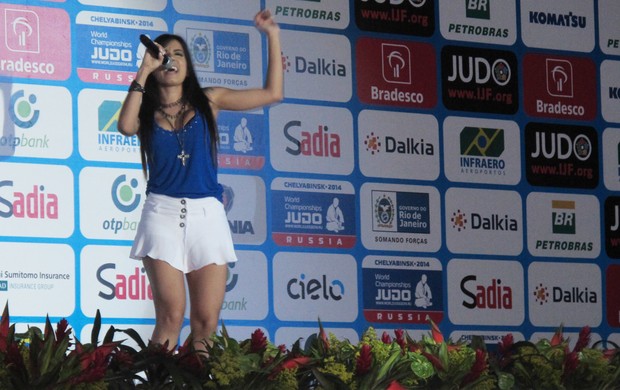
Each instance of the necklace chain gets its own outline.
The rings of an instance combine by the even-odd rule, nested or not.
[[[171,129],[174,134],[176,138],[181,152],[176,156],[181,162],[183,166],[186,166],[186,161],[190,158],[190,154],[186,153],[184,149],[185,134],[185,130],[183,125],[177,130],[175,125],[180,117],[182,122],[183,122],[186,111],[186,105],[184,102],[181,107],[177,113],[173,115],[168,114],[162,109],[166,106],[162,105],[158,109],[158,110],[170,125]],[[170,104],[169,107],[175,106],[181,103],[181,100]],[[182,134],[182,137],[179,135]]]
[[[183,101],[183,97],[180,97],[177,101],[170,103],[164,104],[160,104],[159,110],[160,109],[167,108],[171,108],[180,105]]]

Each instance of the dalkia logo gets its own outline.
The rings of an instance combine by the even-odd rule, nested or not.
[[[114,276],[114,280],[108,280],[106,270],[116,270],[116,265],[113,263],[107,263],[100,266],[97,271],[97,281],[108,291],[100,291],[98,295],[103,299],[108,300],[152,300],[153,296],[151,288],[144,268],[135,267],[133,274],[129,275],[118,273]]]
[[[518,222],[513,218],[511,218],[507,215],[502,215],[494,213],[491,213],[487,215],[483,215],[479,213],[470,213],[469,219],[467,218],[465,213],[460,210],[458,210],[452,214],[451,220],[453,227],[459,231],[465,230],[468,223],[471,230],[507,231],[518,231]]]
[[[283,131],[285,138],[293,145],[285,147],[286,152],[294,156],[298,156],[333,157],[337,158],[341,156],[341,146],[340,137],[337,133],[331,132],[328,126],[324,125],[318,125],[317,129],[307,131],[303,129],[300,133],[300,137],[296,137],[293,133],[293,129],[300,128],[302,125],[301,121],[290,121],[284,127]]]
[[[367,151],[374,155],[375,154],[381,151],[388,154],[404,154],[408,155],[433,156],[435,152],[433,143],[428,143],[423,139],[417,139],[413,137],[399,138],[398,137],[386,135],[381,142],[379,137],[373,133],[366,136],[366,140],[364,142]]]
[[[290,58],[285,55],[283,59],[284,68],[287,73],[292,71],[299,74],[308,74],[317,76],[336,77],[347,77],[348,72],[345,65],[337,62],[336,59],[319,57],[315,58],[308,58],[301,56],[295,56],[292,63]]]
[[[45,186],[35,184],[29,192],[25,193],[18,191],[13,192],[12,197],[8,199],[0,196],[0,206],[5,206],[4,210],[0,209],[0,218],[8,218],[12,217],[16,218],[33,219],[59,219],[59,199],[57,194],[47,192]],[[13,187],[14,182],[10,180],[0,181],[0,189],[3,187]]]
[[[579,304],[598,303],[598,296],[596,292],[588,289],[588,287],[580,287],[576,286],[567,288],[558,286],[554,286],[550,288],[540,283],[535,288],[533,293],[536,303],[543,305],[550,302],[557,303],[570,303]]]
[[[313,300],[340,301],[343,297],[345,291],[343,283],[337,279],[328,282],[328,277],[324,273],[319,279],[313,278],[306,281],[306,275],[302,273],[299,277],[290,279],[287,285],[287,293],[290,298],[294,300]]]
[[[497,278],[493,278],[489,285],[478,284],[477,275],[466,275],[461,281],[460,286],[462,293],[469,298],[462,301],[462,305],[469,309],[512,309],[513,305],[513,295],[512,288],[508,286],[504,286],[501,279]]]

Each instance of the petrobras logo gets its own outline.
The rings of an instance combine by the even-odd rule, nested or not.
[[[505,1],[483,0],[462,0],[458,6],[452,1],[439,0],[440,29],[442,34],[445,38],[454,40],[508,45],[512,45],[516,40],[516,8],[514,0]]]
[[[235,243],[260,245],[266,240],[266,194],[265,185],[262,179],[256,176],[232,175],[220,175],[219,177],[224,189],[223,196],[223,203],[225,208],[230,229]]]
[[[264,320],[268,314],[269,302],[267,259],[261,252],[255,251],[245,251],[237,250],[236,253],[238,257],[239,261],[228,264],[228,275],[226,287],[226,294],[221,308],[222,318],[226,320],[233,319],[243,319]]]
[[[358,314],[357,288],[358,284],[355,259],[350,255],[280,252],[273,257],[273,291],[275,316],[280,320],[287,321],[310,321],[320,317],[323,321],[338,322],[349,322],[355,320]]]
[[[7,91],[6,100],[4,95],[0,97],[6,121],[3,132],[0,136],[0,155],[9,156],[54,158],[60,159],[69,157],[72,151],[73,132],[71,95],[66,88],[28,84],[0,84],[0,89]]]
[[[124,8],[148,11],[163,11],[166,5],[166,0],[79,0],[79,3],[89,5],[104,7]]]
[[[106,161],[140,163],[140,143],[137,135],[128,137],[118,132],[117,125],[122,102],[126,96],[126,92],[102,90],[82,89],[78,96],[78,119],[79,149],[81,156],[88,160],[95,161]]]
[[[525,132],[526,179],[532,185],[583,188],[595,188],[598,184],[598,137],[595,129],[588,126],[579,126],[537,123],[533,122],[526,125]]]
[[[514,185],[520,181],[521,175],[520,129],[516,122],[491,119],[460,117],[449,117],[444,120],[443,128],[445,173],[450,181]]]
[[[65,166],[5,163],[0,165],[0,219],[4,220],[0,225],[0,235],[7,236],[32,237],[52,237],[65,238],[70,236],[74,231],[73,216],[73,176],[70,170]]]
[[[466,325],[481,325],[492,323],[517,326],[522,324],[525,318],[524,285],[524,271],[520,263],[515,261],[495,260],[475,260],[453,259],[448,263],[448,285],[460,287],[448,290],[449,313],[451,321],[457,324]]]
[[[153,36],[169,29],[163,19],[138,15],[84,11],[80,11],[77,16],[75,26],[76,30],[75,35],[81,38],[77,43],[77,50],[84,55],[78,56],[77,69],[77,74],[81,81],[90,83],[120,85],[127,85],[133,80],[136,70],[140,65],[145,49],[140,43],[138,39],[137,29],[147,31],[147,35]],[[157,6],[158,0],[153,3]]]
[[[618,77],[620,77],[620,61],[604,60],[600,66],[601,92],[601,111],[604,119],[608,122],[620,123],[620,83]]]
[[[85,237],[97,239],[125,239],[130,240],[134,238],[140,216],[141,207],[144,202],[145,181],[141,170],[111,169],[106,168],[86,167],[80,173],[79,179],[80,183],[80,229]]]
[[[518,255],[522,252],[522,239],[523,231],[521,197],[516,191],[484,190],[460,188],[450,188],[446,193],[446,237],[448,248],[455,253]],[[502,242],[502,247],[497,247],[496,242]]]
[[[545,2],[543,7],[540,2],[533,0],[521,1],[520,13],[522,38],[526,46],[550,49],[585,52],[591,52],[594,48],[594,24],[594,6],[592,2],[554,0]]]
[[[465,111],[486,112],[505,114],[514,114],[518,108],[518,98],[517,61],[514,52],[496,50],[451,46],[445,46],[441,53],[441,64],[442,94],[444,105],[449,109]]]
[[[527,196],[527,239],[529,252],[535,256],[574,258],[596,258],[600,253],[600,218],[599,203],[596,197],[588,195],[569,195],[533,192]]]
[[[357,227],[355,212],[356,208],[355,193],[351,183],[334,181],[294,179],[276,178],[272,183],[272,238],[277,245],[286,246],[337,248],[352,248],[356,242],[355,232]]]
[[[270,147],[272,164],[276,170],[290,172],[300,172],[349,175],[354,169],[353,135],[353,120],[349,111],[344,108],[286,104],[282,104],[270,109]]]
[[[282,44],[284,72],[284,87],[287,92],[287,97],[322,101],[347,102],[352,98],[352,71],[350,42],[346,36],[296,31],[290,30],[282,35]]]
[[[567,119],[586,120],[592,120],[596,115],[597,108],[596,89],[596,84],[590,81],[596,79],[596,69],[593,61],[587,58],[561,57],[528,53],[523,60],[524,92],[525,112],[532,116]],[[541,79],[546,81],[541,83]]]
[[[196,21],[183,20],[176,23],[173,31],[184,38],[188,44],[199,82],[203,87],[210,86],[220,86],[232,88],[259,87],[263,85],[262,58],[262,46],[260,34],[255,28],[251,27],[228,24],[205,23]],[[248,8],[246,4],[240,8]],[[203,7],[196,5],[197,9]],[[195,9],[190,13],[195,14]]]
[[[16,5],[2,4],[0,8],[5,32],[4,41],[3,58],[0,64],[0,76],[19,77],[50,80],[66,80],[71,72],[71,45],[66,39],[70,34],[70,23],[68,15],[64,10],[58,8],[26,7]]]
[[[620,11],[620,4],[613,0],[598,0],[598,26],[599,46],[603,53],[610,55],[620,55],[620,31],[618,30],[617,21],[615,17]]]
[[[431,81],[436,80],[435,51],[431,45],[420,43],[401,41],[388,41],[371,38],[362,38],[356,43],[357,93],[361,101],[365,103],[404,107],[431,108],[435,106],[437,98],[435,85]],[[381,73],[381,77],[376,76]]]
[[[434,258],[412,258],[388,256],[367,256],[363,262],[363,293],[364,301],[363,309],[366,320],[370,322],[408,324],[428,322],[429,319],[440,322],[444,317],[443,296],[442,267],[440,261]]]
[[[328,28],[345,29],[349,24],[349,5],[344,2],[332,2],[324,0],[306,0],[292,4],[288,1],[284,0],[266,0],[266,8],[273,10],[275,18],[281,23],[287,23],[297,25],[320,27]]]
[[[434,0],[357,0],[354,2],[355,10],[355,20],[357,25],[360,30],[422,36],[432,36],[435,26]]]
[[[365,176],[374,177],[386,177],[421,180],[435,180],[439,174],[439,153],[438,124],[436,118],[431,115],[391,112],[385,111],[363,110],[358,117],[358,153],[360,160],[360,169]],[[411,166],[420,167],[412,171]]]
[[[601,270],[597,264],[564,263],[534,262],[528,268],[528,282],[529,290],[528,295],[529,317],[534,326],[553,326],[552,323],[560,321],[564,326],[579,327],[589,324],[596,326],[600,325],[602,319]]]
[[[410,250],[415,247],[417,251],[433,252],[438,250],[441,240],[439,210],[439,193],[431,187],[366,183],[362,187],[360,196],[362,225],[362,242],[367,249],[390,250]]]
[[[0,270],[0,289],[2,298],[11,303],[11,314],[18,316],[29,316],[36,317],[41,315],[41,308],[44,307],[48,316],[68,317],[75,311],[75,287],[76,283],[75,266],[76,262],[74,250],[68,245],[61,244],[0,242],[0,253],[2,253],[2,270]],[[4,220],[0,225],[5,225]]]
[[[153,293],[145,270],[140,261],[129,259],[128,255],[130,248],[122,246],[102,246],[90,245],[84,247],[80,255],[82,262],[80,278],[81,307],[86,316],[94,316],[98,309],[111,317],[132,318],[144,318],[154,315],[153,306]]]

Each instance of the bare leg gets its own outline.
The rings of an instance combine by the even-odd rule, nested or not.
[[[174,348],[178,343],[179,334],[181,329],[184,318],[185,304],[185,287],[183,273],[179,270],[160,260],[145,258],[143,262],[147,273],[153,294],[156,322],[155,328],[151,339],[151,343],[162,344],[169,340],[169,349]]]
[[[190,272],[186,275],[188,284],[190,303],[190,324],[195,350],[205,350],[204,342],[209,342],[211,335],[216,332],[221,308],[224,299],[228,269],[227,265],[222,265],[210,264],[198,270]]]

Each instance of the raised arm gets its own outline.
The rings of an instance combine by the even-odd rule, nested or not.
[[[238,90],[221,87],[217,87],[209,88],[205,90],[212,104],[213,111],[224,110],[231,110],[236,111],[253,109],[281,101],[283,98],[283,71],[281,54],[280,35],[280,28],[274,20],[269,10],[263,10],[256,15],[254,19],[257,29],[266,34],[268,42],[268,62],[267,73],[265,83],[263,88],[246,89]]]

